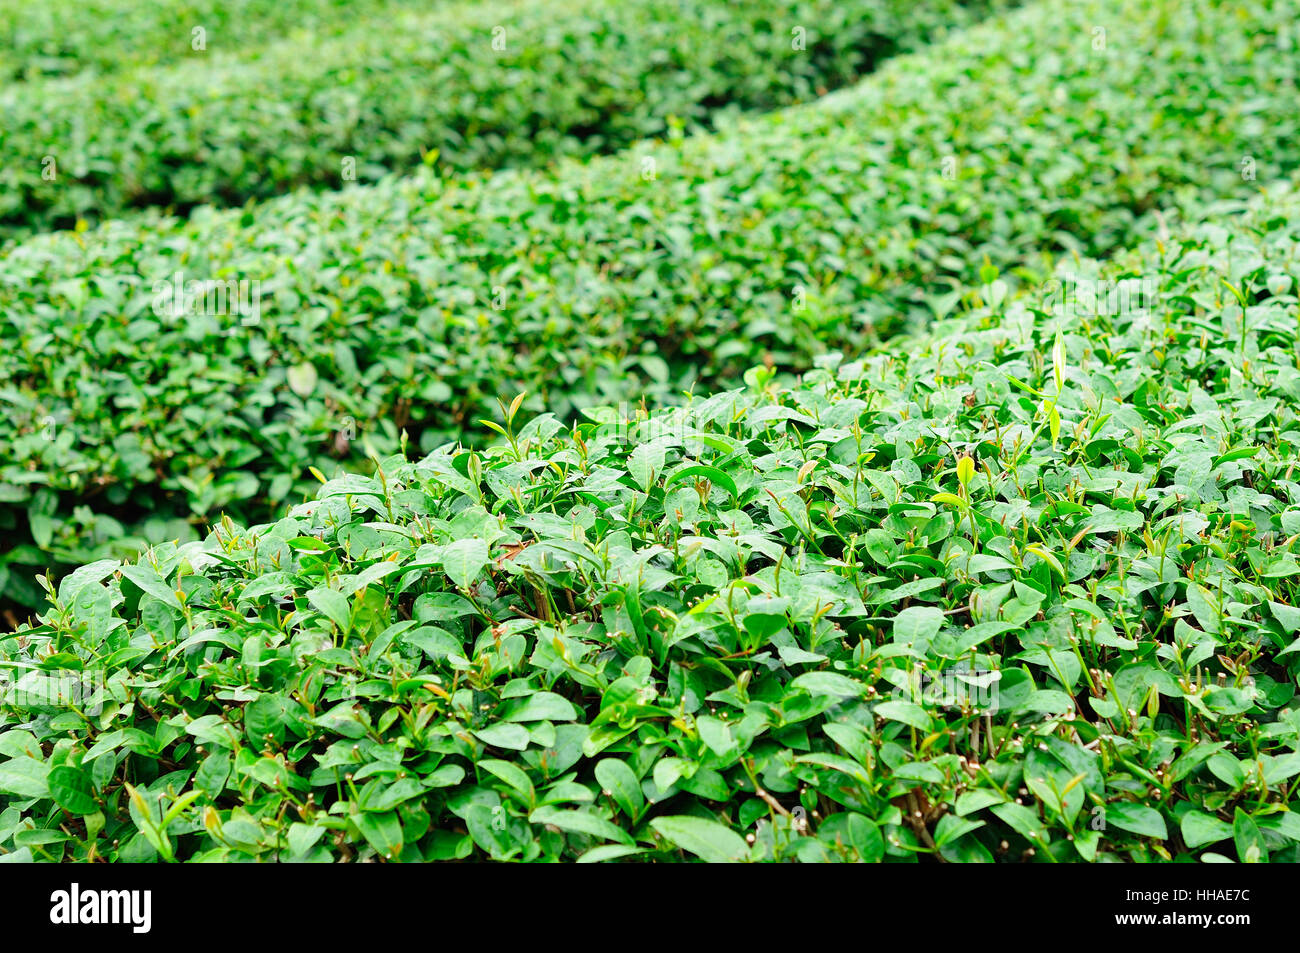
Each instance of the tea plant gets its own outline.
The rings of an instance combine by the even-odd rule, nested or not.
[[[1283,47],[1300,5],[1089,0],[1064,7],[1042,4],[994,19],[915,55],[894,59],[861,85],[813,104],[723,130],[544,172],[504,172],[482,181],[427,173],[327,195],[295,195],[250,209],[196,214],[188,223],[136,221],[27,241],[0,260],[0,376],[9,413],[0,417],[0,529],[15,545],[0,557],[6,595],[28,606],[41,603],[34,572],[134,552],[148,542],[189,537],[221,512],[255,523],[308,492],[308,466],[329,474],[399,450],[403,430],[416,454],[500,422],[496,397],[526,391],[524,410],[572,421],[584,406],[642,399],[663,404],[722,386],[756,363],[801,371],[830,346],[854,354],[901,329],[949,314],[986,261],[1011,281],[1033,279],[1054,247],[1104,255],[1153,224],[1150,213],[1183,200],[1244,197],[1297,161],[1295,59]],[[260,312],[253,320],[213,309],[179,314],[158,305],[159,287],[200,280],[250,283]]]
[[[789,105],[852,81],[898,50],[916,48],[948,27],[969,24],[1006,0],[758,0],[738,5],[720,0],[578,0],[463,2],[427,6],[368,3],[336,37],[307,25],[279,41],[244,48],[232,23],[214,22],[205,34],[208,50],[177,63],[0,88],[0,150],[8,157],[6,189],[0,193],[0,235],[114,217],[135,208],[238,204],[301,186],[340,186],[435,162],[445,170],[545,164],[558,157],[605,152],[666,131],[669,120],[704,125],[721,112]],[[170,35],[171,46],[191,43],[188,29]]]
[[[336,35],[354,26],[357,18],[385,12],[390,16],[423,5],[419,0],[154,0],[147,4],[126,0],[53,0],[37,5],[21,0],[0,0],[0,81],[13,82],[51,76],[67,77],[85,71],[111,74],[122,69],[194,59],[219,50],[248,53],[287,34],[306,33],[318,38]]]
[[[552,859],[994,861],[1297,860],[1300,717],[1297,706],[1300,372],[1297,345],[1300,193],[1274,189],[1246,215],[1227,208],[1103,267],[1067,260],[1056,285],[969,309],[855,361],[830,353],[794,385],[757,366],[739,388],[648,417],[595,408],[573,429],[515,399],[503,408],[500,444],[479,450],[448,445],[419,460],[381,459],[373,476],[339,476],[276,522],[246,529],[224,520],[205,541],[158,546],[138,561],[86,564],[53,587],[39,623],[0,640],[8,680],[0,739],[0,846],[11,860],[313,860]],[[1155,298],[1118,307],[1061,290],[1125,279],[1149,280]]]

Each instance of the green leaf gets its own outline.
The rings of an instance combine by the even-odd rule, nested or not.
[[[688,478],[702,478],[708,480],[711,484],[722,487],[734,498],[739,495],[735,481],[725,472],[715,467],[704,465],[691,465],[676,471],[665,481],[665,490],[676,483]]]
[[[1189,607],[1200,626],[1204,631],[1214,634],[1220,631],[1219,614],[1213,603],[1212,597],[1205,588],[1197,584],[1189,582],[1186,589],[1187,601]]]
[[[927,642],[937,635],[943,623],[944,617],[942,611],[935,607],[915,606],[903,610],[895,617],[893,625],[893,641],[908,644]]]
[[[177,609],[181,609],[181,604],[176,594],[158,574],[157,572],[146,566],[134,564],[123,564],[119,571],[142,590],[170,607]]]
[[[572,810],[561,810],[548,807],[540,807],[529,816],[530,823],[552,825],[567,831],[614,841],[629,847],[635,847],[633,839],[623,830],[609,821],[587,812]]]
[[[1161,813],[1152,808],[1128,803],[1114,803],[1106,806],[1105,817],[1107,824],[1135,834],[1163,840],[1168,837],[1165,821]]]
[[[631,848],[620,845],[604,845],[593,848],[577,858],[577,863],[598,863],[610,861],[647,852],[646,848]]]
[[[748,856],[748,848],[743,838],[730,829],[714,821],[691,816],[679,815],[659,817],[649,822],[652,828],[675,845],[709,862],[716,863],[738,862]]]
[[[1029,840],[1042,843],[1046,836],[1046,830],[1035,812],[1022,805],[1007,802],[994,805],[990,808],[991,812],[1006,823],[1019,834]]]
[[[95,800],[92,780],[87,772],[80,768],[65,765],[51,768],[47,777],[48,788],[50,796],[58,806],[74,815],[90,815],[96,813],[99,809]]]
[[[1289,634],[1300,630],[1300,608],[1270,601],[1269,605],[1270,611],[1282,627],[1283,631]]]
[[[311,604],[337,626],[341,634],[346,635],[350,630],[350,607],[347,597],[335,590],[320,588],[309,590],[307,597]]]
[[[595,769],[596,779],[609,794],[633,823],[638,820],[644,806],[644,797],[636,776],[626,763],[618,759],[606,758],[597,763]]]
[[[518,766],[509,762],[493,759],[485,759],[476,763],[478,767],[494,775],[503,781],[522,796],[525,804],[530,806],[536,802],[536,793],[533,785],[526,772]]]
[[[487,565],[489,560],[488,544],[482,539],[473,538],[458,540],[448,545],[443,554],[443,566],[448,577],[457,587],[466,588],[472,584]]]
[[[831,672],[818,671],[805,673],[791,680],[788,687],[816,695],[827,695],[841,697],[860,697],[866,694],[866,686],[848,677]]]
[[[1233,827],[1213,816],[1199,811],[1191,810],[1184,815],[1180,824],[1183,840],[1189,848],[1195,849],[1233,837]]]
[[[50,796],[48,781],[49,767],[44,763],[31,758],[19,757],[0,764],[0,791],[25,798],[45,798]]]
[[[384,858],[396,857],[402,851],[403,845],[402,827],[397,812],[392,811],[383,813],[365,812],[351,815],[351,819],[367,842]]]
[[[989,621],[974,625],[960,633],[956,641],[956,655],[963,655],[988,640],[1004,633],[1017,630],[1022,627],[1015,624],[1002,621]]]
[[[875,714],[888,720],[901,722],[922,731],[931,732],[934,727],[933,719],[924,709],[917,705],[909,702],[895,700],[883,702],[877,705],[875,709]]]
[[[647,490],[663,470],[666,456],[664,444],[652,441],[637,445],[628,456],[628,471],[641,489]]]
[[[527,722],[546,720],[563,722],[576,720],[580,715],[570,701],[555,693],[542,691],[534,693],[522,699],[506,701],[498,714],[504,721]]]
[[[315,389],[318,381],[318,373],[314,365],[308,361],[289,368],[286,373],[287,380],[291,390],[300,397],[309,397]]]
[[[878,825],[860,813],[850,813],[847,818],[846,829],[848,843],[857,853],[860,861],[866,863],[877,863],[883,860],[885,847],[883,835]]]
[[[526,729],[519,725],[503,723],[474,731],[473,734],[486,744],[496,747],[522,751],[528,747],[531,737]]]
[[[1254,863],[1267,862],[1268,857],[1262,835],[1254,820],[1241,807],[1237,807],[1234,814],[1233,837],[1239,861],[1243,863]]]
[[[289,732],[300,736],[307,734],[304,725],[308,712],[297,702],[280,694],[263,694],[246,706],[244,712],[246,733],[253,744],[260,747],[269,742],[282,743]]]
[[[302,857],[315,846],[326,833],[326,829],[322,827],[293,821],[289,828],[287,838],[290,857]]]

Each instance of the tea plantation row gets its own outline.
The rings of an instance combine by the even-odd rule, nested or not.
[[[0,195],[0,234],[113,217],[138,207],[236,204],[303,186],[336,186],[431,162],[456,169],[543,164],[556,157],[607,151],[664,131],[670,121],[705,124],[721,109],[767,108],[807,99],[851,81],[897,50],[917,47],[947,27],[969,24],[1006,0],[755,0],[743,4],[666,0],[546,0],[532,3],[451,3],[426,11],[362,4],[355,24],[333,39],[307,30],[247,51],[212,50],[197,61],[38,83],[15,83],[0,91],[0,151],[6,156],[7,188]]]
[[[1253,6],[1090,0],[1067,7],[1035,6],[995,19],[914,56],[895,59],[861,85],[826,100],[729,129],[549,172],[505,172],[480,181],[421,175],[334,194],[291,196],[248,211],[201,212],[185,223],[115,223],[89,232],[31,239],[0,262],[0,377],[7,381],[0,437],[12,451],[0,468],[0,529],[20,544],[0,557],[9,597],[37,605],[34,571],[193,533],[185,522],[226,512],[256,522],[309,489],[309,465],[331,474],[337,460],[363,467],[367,449],[395,453],[404,428],[414,450],[428,451],[500,414],[496,401],[527,391],[524,408],[568,420],[591,403],[675,399],[693,385],[701,393],[761,362],[801,370],[830,342],[856,349],[951,308],[985,262],[1031,281],[1052,248],[1104,254],[1151,223],[1148,213],[1178,200],[1244,196],[1297,162],[1296,59],[1281,44],[1300,7],[1296,0]],[[177,309],[172,287],[200,279],[245,280],[256,307],[243,316]]]
[[[1298,860],[1300,565],[1300,370],[1295,343],[1300,250],[1300,193],[1273,191],[1243,220],[1219,207],[1208,222],[1119,258],[1100,278],[1146,281],[1152,296],[1117,309],[1061,293],[1054,314],[1033,293],[963,313],[861,361],[828,354],[794,387],[757,373],[746,388],[695,399],[678,412],[621,422],[612,410],[570,431],[550,416],[511,415],[508,440],[490,450],[441,449],[416,464],[392,457],[374,477],[342,476],[272,525],[246,530],[226,521],[204,542],[160,546],[138,563],[95,562],[63,579],[37,626],[0,641],[15,676],[0,737],[0,842],[9,860],[490,859],[1111,860]],[[1062,289],[1082,289],[1099,274],[1086,261],[1061,274]]]
[[[221,51],[255,55],[258,47],[289,34],[308,33],[314,37],[334,36],[381,12],[396,13],[426,5],[418,0],[153,0],[145,5],[135,0],[47,0],[41,4],[20,0],[0,0],[0,79],[9,82],[52,76],[71,76],[84,70],[107,73],[148,65],[198,58]]]

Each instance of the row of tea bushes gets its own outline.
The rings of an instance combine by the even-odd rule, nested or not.
[[[918,47],[945,28],[971,23],[1006,0],[706,0],[548,0],[453,3],[426,12],[388,4],[360,7],[356,24],[335,38],[305,31],[247,53],[212,51],[188,62],[0,88],[0,150],[6,157],[6,188],[0,195],[0,234],[71,225],[153,205],[186,210],[197,204],[236,204],[303,186],[336,186],[434,162],[456,169],[545,164],[558,156],[603,152],[664,131],[670,122],[706,124],[721,110],[764,109],[805,100],[855,79],[897,50]]]
[[[952,284],[977,280],[987,264],[1013,278],[1055,247],[1103,254],[1147,225],[1150,213],[1175,201],[1247,195],[1300,157],[1294,59],[1281,52],[1280,38],[1300,12],[1296,0],[1244,7],[1205,1],[1090,0],[1063,8],[1048,3],[1000,17],[922,53],[893,60],[864,84],[822,101],[701,137],[687,137],[551,172],[506,172],[479,180],[421,175],[326,195],[296,195],[245,211],[205,212],[184,223],[124,222],[81,233],[33,238],[0,261],[0,371],[9,412],[0,417],[0,532],[17,543],[0,557],[10,598],[38,604],[33,571],[193,533],[187,523],[226,512],[255,521],[310,489],[309,465],[324,471],[397,450],[402,429],[425,452],[501,414],[496,403],[528,390],[525,408],[571,420],[581,405],[702,392],[763,362],[799,370],[830,345],[855,351],[911,322],[946,313],[958,298]],[[226,314],[243,289],[244,314]]]
[[[335,36],[386,10],[389,15],[420,6],[417,0],[150,0],[47,0],[38,4],[23,0],[0,0],[0,81],[11,82],[54,76],[66,77],[84,71],[110,73],[129,68],[198,59],[219,52],[255,55],[259,47],[299,32],[320,37]]]
[[[1275,191],[1245,220],[1227,211],[1106,267],[1073,267],[1049,293],[1055,313],[1034,293],[970,311],[860,361],[829,354],[794,387],[767,377],[669,413],[623,421],[611,410],[570,431],[549,415],[510,417],[510,439],[495,448],[439,450],[416,464],[392,457],[375,476],[343,475],[272,524],[246,529],[224,521],[205,542],[161,545],[137,562],[87,564],[58,583],[37,625],[0,640],[11,678],[0,729],[0,846],[10,860],[614,860],[1189,860],[1300,860],[1295,788],[1300,772],[1300,607],[1300,370],[1297,359],[1300,194]],[[1070,292],[1098,282],[1135,281],[1151,295],[1112,309]]]

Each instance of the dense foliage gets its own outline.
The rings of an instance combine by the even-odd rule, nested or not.
[[[355,11],[356,22],[335,38],[309,28],[273,44],[231,51],[214,29],[209,50],[179,63],[0,88],[0,149],[7,158],[7,187],[0,195],[0,228],[24,229],[112,216],[136,207],[237,203],[306,185],[340,185],[431,162],[458,169],[544,163],[558,156],[602,152],[664,131],[669,120],[705,124],[721,109],[768,108],[804,100],[855,79],[882,57],[921,44],[945,28],[970,23],[1004,0],[719,0],[550,0],[507,3],[459,2],[425,8],[365,3]]]
[[[160,546],[138,562],[89,564],[61,581],[38,625],[0,641],[14,678],[0,734],[0,842],[10,859],[657,858],[852,860],[1297,859],[1300,709],[1296,707],[1300,409],[1296,281],[1300,274],[1300,194],[1274,190],[1244,219],[1229,208],[1105,267],[1069,261],[1057,284],[1008,298],[986,268],[981,304],[858,361],[829,354],[795,386],[756,368],[743,388],[692,401],[684,410],[622,422],[609,410],[573,430],[510,405],[503,443],[485,451],[443,447],[416,464],[389,458],[375,476],[335,478],[279,522],[247,530],[227,521],[204,542]],[[1147,282],[1150,294],[1128,299],[1086,293],[1121,278]]]
[[[307,491],[309,465],[332,475],[339,462],[363,467],[367,445],[382,455],[397,451],[403,428],[419,452],[499,418],[497,397],[527,391],[525,410],[570,420],[581,405],[701,393],[761,362],[801,370],[830,342],[852,353],[909,323],[948,313],[983,262],[1027,276],[1053,247],[1103,254],[1151,223],[1148,213],[1179,199],[1244,196],[1297,161],[1296,58],[1282,43],[1300,5],[1090,0],[1025,8],[887,65],[863,84],[826,100],[724,130],[543,173],[503,173],[481,181],[422,175],[327,195],[291,196],[248,211],[202,212],[186,223],[120,222],[87,232],[31,239],[0,262],[0,377],[9,413],[0,419],[0,437],[12,451],[0,465],[0,529],[18,544],[0,557],[8,597],[38,605],[33,571],[54,562],[74,564],[194,533],[190,526],[224,511],[257,522]],[[258,317],[158,312],[156,287],[182,278],[261,282]]]
[[[357,20],[387,10],[390,14],[428,4],[426,0],[219,0],[82,0],[69,4],[55,2],[33,3],[28,0],[0,0],[0,81],[31,80],[46,76],[69,76],[85,70],[106,73],[142,66],[196,58],[218,51],[254,53],[259,45],[296,33],[306,37],[334,36],[355,26]]]

